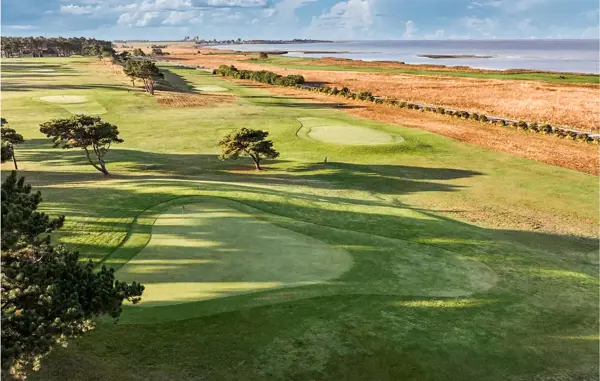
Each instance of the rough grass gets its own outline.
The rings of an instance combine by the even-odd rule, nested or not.
[[[3,64],[3,115],[28,141],[16,149],[22,173],[43,193],[42,211],[67,214],[67,223],[55,239],[81,251],[83,257],[120,267],[148,243],[154,220],[169,209],[152,209],[166,201],[185,203],[189,196],[234,200],[237,211],[345,251],[352,257],[353,268],[332,280],[322,283],[163,306],[125,307],[120,324],[99,322],[97,329],[48,357],[32,380],[320,380],[463,380],[598,379],[598,181],[594,176],[471,146],[424,131],[351,116],[326,103],[275,95],[258,87],[225,81],[196,70],[170,69],[194,86],[222,85],[230,88],[237,99],[220,107],[157,107],[157,99],[135,90],[107,71],[102,75],[82,59],[11,60],[9,69]],[[104,178],[90,167],[81,151],[56,149],[39,131],[39,122],[69,114],[65,109],[35,100],[43,95],[84,95],[108,109],[102,118],[118,126],[125,143],[112,147],[106,158],[112,177]],[[406,140],[402,144],[355,146],[321,144],[298,138],[299,118],[320,118],[400,135]],[[251,161],[221,162],[216,158],[218,138],[238,127],[267,129],[282,157],[265,163],[265,172],[252,171]],[[58,67],[56,76],[24,77],[20,66]],[[256,239],[245,242],[248,247],[260,245]]]

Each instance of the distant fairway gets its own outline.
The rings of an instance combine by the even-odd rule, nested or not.
[[[352,259],[346,252],[312,238],[276,226],[226,206],[212,203],[203,203],[172,207],[157,219],[152,230],[152,236],[147,246],[118,272],[118,279],[130,281],[137,280],[147,285],[142,304],[151,305],[177,303],[202,300],[274,288],[310,284],[330,279],[340,275],[352,267]]]

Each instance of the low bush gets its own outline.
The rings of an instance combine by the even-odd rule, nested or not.
[[[528,130],[528,125],[527,123],[523,121],[518,121],[516,127],[518,128],[516,129],[524,130]]]

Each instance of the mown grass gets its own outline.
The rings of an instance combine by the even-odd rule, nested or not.
[[[83,257],[118,268],[146,247],[156,218],[172,207],[211,197],[244,214],[343,250],[352,257],[353,267],[333,281],[165,306],[125,308],[119,325],[100,321],[97,329],[47,358],[33,380],[469,380],[590,379],[598,378],[598,250],[597,233],[598,185],[596,177],[466,145],[419,130],[354,118],[329,105],[270,95],[266,90],[228,82],[200,71],[168,68],[181,88],[217,85],[229,88],[238,100],[211,108],[160,107],[156,99],[95,71],[83,60],[45,59],[41,60],[10,60],[10,64],[60,65],[71,75],[39,77],[25,69],[3,70],[3,115],[28,141],[17,149],[21,171],[44,195],[43,211],[67,215],[67,223],[56,239],[81,251]],[[82,95],[95,100],[108,111],[101,117],[119,126],[124,143],[112,148],[106,159],[112,176],[104,178],[87,164],[82,151],[55,149],[39,132],[39,123],[51,118],[71,115],[64,108],[36,100],[42,95]],[[282,157],[266,163],[266,172],[255,173],[249,161],[219,162],[216,157],[218,139],[231,129],[243,127],[268,129]],[[402,136],[403,143],[360,146],[325,144],[298,138],[299,117],[333,120],[338,125],[355,125]],[[260,243],[247,239],[247,246],[260,247]]]
[[[346,65],[329,65],[313,64],[312,62],[319,59],[312,58],[276,56],[272,56],[265,60],[257,60],[252,62],[257,64],[264,63],[269,65],[293,69],[335,71],[350,71],[423,75],[434,75],[455,77],[510,80],[527,80],[557,83],[571,83],[594,84],[600,83],[600,76],[595,75],[577,74],[563,74],[538,72],[526,73],[511,73],[491,72],[437,70],[433,68],[429,69],[419,69],[417,65],[414,69],[408,68],[389,68],[375,66],[353,65],[350,63]]]

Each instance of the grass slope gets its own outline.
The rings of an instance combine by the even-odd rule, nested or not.
[[[99,322],[98,329],[47,357],[34,380],[366,380],[467,380],[596,379],[598,375],[598,246],[597,235],[598,185],[596,177],[469,146],[419,130],[354,118],[327,104],[308,104],[305,100],[273,96],[262,89],[231,83],[197,70],[169,69],[180,89],[215,85],[229,88],[238,100],[210,108],[177,108],[158,105],[156,99],[129,87],[126,82],[98,72],[83,59],[10,60],[3,68],[3,115],[28,141],[16,149],[21,171],[44,195],[43,211],[67,214],[67,224],[55,238],[81,251],[84,257],[119,268],[144,250],[162,213],[208,196],[241,213],[349,253],[353,264],[349,270],[328,282],[165,306],[125,307],[120,324]],[[81,151],[55,149],[39,132],[38,124],[51,118],[71,115],[59,105],[38,101],[42,95],[84,95],[105,107],[104,119],[118,125],[125,142],[112,148],[106,159],[113,176],[104,178],[90,167]],[[264,173],[253,173],[250,161],[221,162],[216,159],[216,143],[223,134],[240,127],[267,129],[282,157],[267,163]],[[333,145],[298,138],[299,118],[325,119],[402,136],[403,143],[368,146]],[[258,239],[247,240],[248,251],[262,247]],[[31,72],[31,68],[56,70],[54,75]]]

